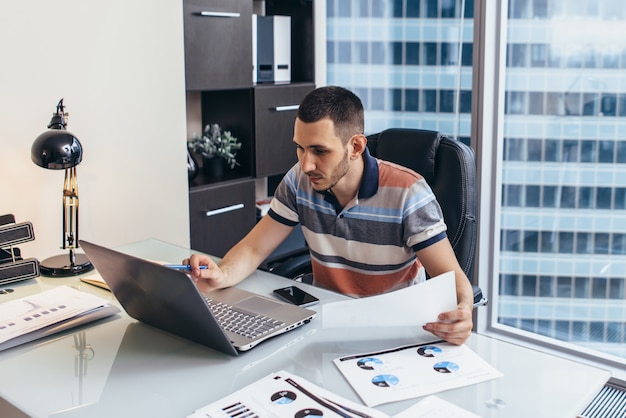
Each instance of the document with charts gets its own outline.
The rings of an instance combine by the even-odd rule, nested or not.
[[[269,375],[233,393],[194,412],[189,418],[196,418],[205,417],[212,418],[241,417],[252,418],[310,417],[377,418],[390,418],[386,414],[348,400],[330,392],[302,378],[284,371],[280,371]]]
[[[425,344],[404,346],[376,352],[348,356],[335,359],[335,364],[366,405],[372,406],[429,395],[442,391],[469,385],[500,377],[501,373],[486,362],[465,345],[455,345],[442,341]]]

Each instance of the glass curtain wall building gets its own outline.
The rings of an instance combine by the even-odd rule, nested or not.
[[[425,1],[399,0],[327,0],[327,83],[349,88],[361,98],[366,109],[366,134],[373,133],[392,127],[418,128],[436,130],[468,141],[470,132],[471,93],[472,79],[473,0],[431,0]]]
[[[626,3],[622,0],[510,0],[508,10],[503,162],[501,254],[499,321],[504,324],[624,358],[626,354],[625,324],[626,308]]]
[[[504,0],[501,7],[508,8],[502,41],[506,43],[504,90],[503,136],[501,140],[501,185],[499,274],[494,280],[490,302],[495,310],[494,326],[570,343],[582,348],[626,359],[626,1],[617,0]],[[327,83],[348,87],[360,96],[366,108],[366,134],[392,127],[406,127],[436,130],[469,144],[471,124],[474,0],[326,0],[327,26]]]

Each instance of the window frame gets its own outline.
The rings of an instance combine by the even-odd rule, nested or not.
[[[608,354],[593,352],[581,346],[545,337],[541,335],[498,323],[497,316],[497,300],[499,293],[499,264],[500,260],[502,177],[503,126],[505,99],[505,81],[507,53],[507,40],[508,0],[476,0],[474,6],[474,27],[472,83],[471,145],[476,152],[479,202],[478,241],[474,281],[479,285],[490,302],[485,306],[475,309],[474,316],[475,332],[543,351],[610,370],[617,379],[626,380],[625,360]]]

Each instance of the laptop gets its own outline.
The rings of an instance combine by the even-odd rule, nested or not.
[[[315,311],[282,302],[235,287],[217,290],[204,294],[200,293],[193,281],[186,273],[165,267],[157,263],[128,255],[81,239],[79,244],[129,316],[147,324],[205,346],[232,355],[248,350],[265,340],[294,329],[311,321],[316,315]],[[248,324],[244,329],[231,323],[232,315],[231,307],[237,317],[254,317],[254,322],[260,323],[254,331]]]

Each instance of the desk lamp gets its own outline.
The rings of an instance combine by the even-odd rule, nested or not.
[[[65,170],[65,176],[63,192],[63,238],[62,249],[69,249],[69,255],[62,255],[50,257],[40,263],[41,274],[49,276],[68,276],[80,274],[93,269],[93,265],[84,254],[76,254],[75,249],[79,248],[78,237],[78,208],[79,204],[76,167],[82,160],[82,146],[78,139],[66,129],[68,114],[64,112],[63,98],[58,103],[47,130],[36,138],[31,148],[31,159],[37,165],[46,169],[59,170]]]

